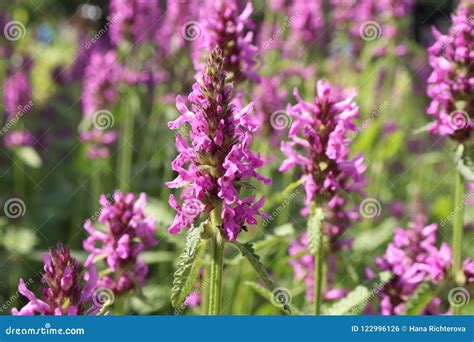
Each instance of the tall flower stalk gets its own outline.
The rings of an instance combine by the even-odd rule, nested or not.
[[[474,66],[474,5],[462,2],[456,14],[452,16],[453,23],[447,35],[443,35],[434,28],[433,32],[437,42],[429,50],[429,60],[433,70],[428,82],[428,94],[432,100],[427,112],[429,115],[434,117],[435,121],[430,128],[431,132],[435,133],[441,136],[448,136],[457,143],[457,152],[460,161],[470,156],[466,150],[474,125],[472,120],[474,113]],[[463,222],[464,210],[464,192],[465,184],[461,169],[457,170],[454,182],[454,193],[455,215],[453,222],[453,261],[452,274],[455,282],[460,285],[464,284],[465,280],[462,274],[462,243],[464,226]],[[460,314],[460,307],[453,307],[453,314]]]
[[[177,213],[169,231],[173,234],[187,228],[203,227],[202,237],[210,242],[211,250],[210,282],[208,314],[217,315],[221,313],[221,303],[222,275],[224,259],[224,249],[226,242],[234,242],[245,225],[253,225],[257,223],[256,216],[267,217],[259,211],[265,200],[264,196],[257,201],[255,195],[246,196],[242,194],[249,180],[255,179],[269,185],[270,180],[263,177],[256,172],[256,168],[262,166],[262,160],[251,152],[250,147],[252,135],[257,129],[248,115],[253,110],[253,103],[237,111],[231,96],[232,86],[224,69],[225,61],[220,48],[216,47],[211,52],[205,69],[188,98],[192,105],[191,109],[187,108],[181,96],[177,96],[176,105],[182,116],[168,124],[169,128],[177,130],[176,143],[179,154],[172,163],[172,169],[178,173],[177,178],[166,185],[171,188],[183,188],[181,195],[181,203],[171,194],[168,201]],[[188,135],[189,139],[185,138],[184,134]]]
[[[347,195],[354,192],[361,193],[366,181],[362,175],[365,170],[364,158],[360,154],[351,159],[349,157],[349,148],[350,138],[345,134],[356,129],[353,120],[359,113],[359,108],[353,100],[357,94],[353,90],[347,97],[333,88],[328,82],[319,81],[317,85],[317,94],[312,103],[306,102],[302,99],[296,89],[294,93],[298,101],[295,106],[289,105],[287,110],[293,121],[289,134],[290,141],[282,143],[282,150],[286,156],[279,170],[285,172],[297,165],[301,167],[303,174],[301,178],[305,191],[305,207],[302,211],[303,215],[311,214],[308,224],[308,244],[314,257],[313,270],[314,278],[309,283],[314,289],[314,313],[319,315],[322,301],[323,282],[323,264],[325,251],[334,252],[344,246],[350,245],[350,240],[341,239],[352,221],[359,217],[354,210],[345,209]],[[323,235],[328,242],[324,244]]]

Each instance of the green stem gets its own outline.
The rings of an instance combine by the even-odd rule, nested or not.
[[[208,296],[209,301],[208,308],[208,315],[221,315],[222,295],[222,278],[224,259],[224,247],[225,243],[221,235],[219,227],[221,223],[221,219],[217,209],[212,212],[212,223],[216,230],[213,236],[210,240],[211,254],[210,277],[209,292]]]
[[[453,221],[453,269],[452,269],[454,280],[458,283],[462,283],[460,276],[462,269],[461,259],[462,257],[463,223],[464,211],[464,181],[463,177],[459,171],[456,171],[455,180],[455,184],[454,205],[455,215]],[[460,315],[460,307],[453,307],[453,315]]]
[[[121,133],[120,137],[121,141],[119,154],[118,158],[119,162],[118,179],[119,189],[124,192],[128,191],[130,187],[131,168],[132,164],[133,148],[134,119],[135,115],[134,106],[131,104],[127,107],[131,110],[123,112],[122,120]],[[132,102],[136,99],[132,98],[127,101]]]
[[[322,240],[318,245],[322,247],[318,251],[315,256],[314,284],[314,295],[315,315],[320,315],[321,313],[322,294],[323,266],[323,255]]]

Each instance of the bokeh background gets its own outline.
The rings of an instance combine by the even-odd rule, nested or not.
[[[169,295],[176,263],[185,243],[185,235],[168,235],[167,230],[175,214],[168,204],[170,191],[163,183],[174,178],[170,165],[176,154],[174,135],[165,124],[176,117],[175,96],[189,94],[195,72],[191,57],[193,40],[182,40],[183,23],[193,20],[199,22],[199,13],[184,13],[174,27],[170,27],[167,1],[160,1],[160,16],[153,19],[157,29],[173,31],[165,38],[148,41],[137,50],[133,41],[117,48],[117,60],[146,78],[112,82],[111,100],[103,109],[113,114],[111,129],[119,133],[119,141],[107,145],[105,158],[91,158],[91,144],[80,138],[90,125],[84,118],[85,103],[88,90],[98,91],[87,82],[85,70],[90,63],[89,52],[95,48],[85,49],[83,43],[98,35],[105,41],[108,34],[109,1],[11,0],[0,5],[0,24],[15,20],[23,25],[20,39],[11,41],[0,35],[0,78],[3,92],[8,92],[3,81],[11,72],[28,67],[32,91],[32,106],[21,119],[21,125],[31,133],[31,142],[25,146],[1,146],[0,151],[0,204],[14,198],[21,199],[20,215],[10,215],[0,212],[0,292],[1,314],[10,314],[11,308],[20,306],[25,301],[17,292],[18,278],[33,279],[32,287],[37,292],[42,266],[41,254],[60,240],[71,247],[74,255],[82,262],[87,257],[81,245],[86,236],[82,223],[100,210],[99,193],[110,195],[117,189],[148,195],[147,212],[156,217],[158,245],[143,255],[151,270],[142,293],[146,296],[130,295],[129,314],[200,314],[200,307],[187,307],[178,313],[171,305]],[[284,75],[278,88],[286,90],[282,107],[295,102],[291,91],[297,86],[307,100],[313,97],[316,80],[322,78],[344,87],[357,89],[362,121],[378,110],[375,120],[368,121],[350,146],[353,152],[363,152],[367,160],[368,196],[380,202],[380,215],[357,223],[348,233],[354,240],[352,250],[341,254],[336,281],[341,287],[352,288],[367,281],[365,272],[384,251],[391,239],[394,227],[405,227],[416,213],[424,213],[430,222],[442,222],[452,211],[453,169],[450,142],[419,129],[430,121],[425,112],[430,100],[426,95],[426,80],[431,70],[427,58],[426,48],[433,43],[432,25],[445,33],[450,25],[450,15],[458,3],[452,1],[416,0],[412,11],[394,23],[400,34],[391,39],[384,35],[371,42],[352,40],[343,25],[330,26],[330,36],[322,35],[310,44],[299,45],[305,51],[297,58],[279,48],[265,49],[264,21],[272,21],[283,25],[290,13],[274,12],[266,1],[255,1],[251,17],[256,24],[254,41],[258,48],[257,62],[259,73],[265,77]],[[299,215],[303,194],[302,190],[289,200],[284,188],[299,178],[299,173],[281,175],[276,171],[283,158],[278,146],[263,134],[255,139],[254,149],[275,159],[263,170],[274,181],[270,187],[255,190],[267,196],[266,212],[279,212],[271,222],[261,223],[241,235],[242,241],[256,241],[256,250],[273,277],[283,287],[290,290],[293,305],[303,311],[306,306],[304,282],[294,278],[287,246],[305,230],[305,219]],[[280,314],[284,313],[248,283],[257,281],[254,272],[236,251],[230,250],[226,256],[224,310],[228,314]],[[474,257],[474,214],[470,206],[466,208],[464,252]],[[123,123],[128,113],[133,113],[133,133],[124,141]],[[438,240],[450,242],[451,232],[449,224],[440,227]],[[250,82],[244,85],[247,100],[251,100],[260,87]],[[291,25],[275,38],[284,45],[293,29]],[[464,313],[474,313],[473,301],[462,308]],[[96,73],[107,70],[105,77],[113,75],[106,62]],[[374,57],[383,44],[389,47],[378,58]],[[395,48],[401,44],[407,51],[397,55]],[[362,198],[353,198],[354,207]],[[326,17],[330,18],[330,10],[325,8]],[[285,74],[290,68],[298,71]],[[447,292],[439,295],[446,300]]]

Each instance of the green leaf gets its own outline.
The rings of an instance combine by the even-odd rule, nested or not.
[[[203,257],[205,252],[206,241],[204,240],[199,243],[194,253],[190,253],[186,248],[179,258],[176,272],[174,274],[173,285],[171,291],[171,300],[173,307],[178,308],[182,305],[193,286],[198,276],[198,272],[201,266]]]
[[[270,278],[264,266],[261,262],[259,256],[256,254],[252,244],[248,242],[249,243],[242,244],[237,241],[232,241],[232,245],[236,246],[245,258],[247,259],[254,269],[267,288],[267,289],[272,290],[275,288],[273,281]],[[285,310],[290,311],[289,305],[285,304],[283,306]]]
[[[455,164],[460,173],[463,175],[466,180],[470,181],[474,181],[474,163],[463,145],[459,144],[454,154],[454,158]]]
[[[371,296],[371,294],[368,289],[364,286],[357,286],[354,290],[350,292],[347,296],[337,302],[327,309],[326,314],[331,315],[350,315],[358,313],[365,308],[368,300]]]
[[[21,147],[15,148],[15,152],[19,159],[23,161],[27,166],[34,168],[38,168],[42,166],[42,162],[41,158],[34,148],[30,147],[26,146],[28,147]]]
[[[320,248],[322,244],[323,234],[322,229],[322,225],[324,218],[324,213],[321,208],[317,208],[313,202],[310,209],[310,216],[308,222],[308,228],[307,226],[308,234],[309,248],[312,255],[315,255],[320,252]]]
[[[415,291],[406,303],[405,314],[408,315],[420,315],[422,311],[423,311],[433,298],[435,294],[432,287],[430,282],[426,281],[419,285]]]
[[[209,220],[207,220],[196,226],[193,224],[189,231],[187,235],[186,244],[186,250],[190,255],[194,254],[195,251],[200,241],[206,225],[208,224]]]
[[[282,305],[275,305],[277,300],[274,293],[257,283],[252,281],[245,281],[244,284],[252,289],[258,294],[268,301],[274,306],[283,312],[287,314],[291,313]],[[294,308],[292,308],[292,311],[294,311]]]

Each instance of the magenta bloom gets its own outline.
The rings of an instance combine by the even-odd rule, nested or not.
[[[164,39],[161,39],[160,44],[161,47],[166,46],[166,53],[170,53],[183,48],[190,42],[195,39],[199,39],[202,34],[202,29],[196,25],[196,21],[201,5],[199,0],[187,0],[183,1],[167,0],[167,4],[166,15],[162,29]]]
[[[253,39],[253,32],[249,30],[254,29],[254,24],[250,19],[253,9],[252,3],[248,2],[243,12],[239,14],[238,2],[235,0],[212,0],[207,2],[208,7],[203,13],[202,26],[202,37],[195,40],[195,50],[193,54],[194,65],[197,70],[201,71],[207,66],[203,62],[204,55],[207,57],[208,52],[218,46],[222,51],[224,59],[224,69],[232,78],[233,82],[240,82],[247,79],[257,80],[258,76],[254,69],[255,63],[255,57],[257,49],[252,43]]]
[[[89,233],[89,237],[84,241],[83,246],[86,251],[90,253],[85,263],[86,268],[104,258],[106,264],[111,273],[101,278],[100,284],[111,289],[116,293],[121,293],[134,288],[136,283],[143,285],[148,272],[148,268],[144,261],[140,259],[140,254],[149,247],[157,243],[153,236],[155,229],[155,221],[153,217],[146,217],[143,211],[146,201],[146,196],[143,192],[136,202],[133,193],[124,195],[119,191],[115,191],[112,202],[105,195],[101,195],[100,202],[102,206],[98,220],[105,227],[105,231],[97,230],[93,225],[91,220],[87,220],[84,225],[85,230]]]
[[[85,284],[81,280],[81,267],[77,260],[71,256],[69,248],[59,243],[55,248],[51,248],[49,253],[43,254],[44,264],[44,273],[41,280],[43,287],[41,290],[41,297],[37,298],[35,294],[28,289],[22,278],[19,282],[19,293],[26,297],[30,302],[18,311],[15,307],[12,311],[13,315],[29,316],[37,314],[44,315],[75,315],[96,314],[100,308],[95,307],[92,302],[93,291],[96,287],[98,276],[96,269],[92,266],[84,275]]]
[[[11,148],[29,146],[33,146],[35,142],[35,138],[32,135],[28,130],[23,130],[21,131],[16,131],[8,132],[5,136],[4,141],[4,145]]]
[[[24,108],[32,105],[32,91],[30,79],[30,73],[33,63],[31,58],[27,56],[22,56],[22,65],[17,68],[18,69],[9,70],[9,73],[5,79],[3,85],[3,93],[4,107],[7,115],[7,119],[11,119],[24,110]]]
[[[92,160],[101,159],[106,159],[109,155],[109,147],[115,143],[117,139],[117,132],[113,131],[104,132],[104,131],[95,128],[89,131],[82,132],[80,137],[81,143],[85,143],[89,145],[87,153],[88,158]]]
[[[290,257],[294,257],[301,254],[300,258],[290,260],[290,264],[293,268],[294,277],[305,282],[306,288],[306,297],[308,301],[313,302],[314,300],[314,267],[315,257],[309,252],[302,255],[302,252],[309,249],[309,244],[307,234],[306,232],[301,235],[300,239],[293,241],[290,245],[288,250]],[[346,289],[337,288],[333,288],[332,274],[335,273],[336,269],[335,261],[331,256],[328,260],[329,269],[328,276],[328,290],[323,295],[324,300],[335,300],[343,298],[348,292]]]
[[[259,128],[254,125],[248,115],[252,110],[253,102],[239,111],[233,104],[231,96],[232,86],[226,79],[224,68],[224,60],[220,49],[216,48],[211,53],[207,67],[199,81],[193,85],[193,90],[188,98],[192,105],[191,110],[187,108],[179,95],[176,100],[176,105],[182,116],[168,124],[169,128],[177,130],[181,127],[188,129],[190,141],[186,140],[181,133],[177,134],[176,143],[179,154],[172,163],[172,169],[179,174],[174,181],[166,183],[169,188],[183,188],[181,195],[181,204],[171,194],[168,202],[176,211],[175,220],[169,229],[170,233],[178,233],[181,229],[189,227],[197,217],[205,219],[211,210],[222,205],[221,215],[223,235],[230,241],[235,240],[244,224],[257,224],[256,216],[267,217],[259,212],[265,201],[264,196],[256,202],[255,195],[243,198],[238,194],[244,183],[254,178],[269,185],[270,180],[259,175],[256,170],[264,162],[250,151],[251,135]]]
[[[115,51],[102,52],[100,51],[94,51],[91,55],[90,62],[86,69],[83,81],[82,100],[82,107],[84,115],[89,117],[99,110],[109,108],[109,106],[115,102],[117,95],[117,85],[122,78],[122,74],[123,68],[118,62]]]
[[[435,122],[431,127],[431,131],[442,136],[448,135],[455,140],[461,142],[468,139],[474,124],[472,116],[474,112],[474,49],[474,6],[461,5],[457,13],[452,16],[453,23],[447,34],[443,35],[434,28],[433,33],[437,41],[429,50],[429,60],[433,70],[428,80],[428,95],[431,99],[431,103],[427,111],[428,115],[435,117]]]
[[[278,76],[274,76],[272,77],[262,77],[259,86],[254,88],[253,97],[255,100],[255,108],[257,121],[262,130],[263,135],[270,138],[271,143],[275,146],[279,144],[281,136],[287,127],[289,123],[284,115],[284,109],[287,91],[281,87],[282,78]]]
[[[380,298],[380,314],[385,315],[398,315],[404,313],[406,306],[406,302],[422,282],[428,280],[438,285],[446,276],[452,264],[452,255],[450,246],[443,242],[440,247],[436,247],[437,233],[438,228],[436,224],[424,226],[424,219],[410,224],[408,229],[396,228],[393,240],[388,246],[384,255],[376,259],[375,263],[381,271],[390,271],[393,275],[392,279],[388,282],[378,294]],[[441,301],[436,297],[425,310],[425,314],[440,314]]]
[[[352,159],[349,158],[349,145],[351,140],[347,133],[356,130],[353,120],[359,113],[359,107],[352,101],[357,94],[353,90],[346,98],[333,89],[329,83],[319,81],[317,85],[317,94],[312,103],[306,102],[300,97],[296,88],[294,94],[299,102],[295,106],[288,105],[287,112],[293,122],[289,131],[290,141],[282,143],[281,148],[286,157],[279,170],[285,172],[299,165],[303,173],[302,180],[306,195],[304,208],[301,214],[308,215],[311,202],[315,202],[318,206],[326,208],[326,216],[324,224],[325,233],[331,238],[331,248],[338,248],[346,242],[338,240],[350,224],[350,220],[357,218],[357,214],[352,210],[343,210],[346,203],[345,195],[354,192],[361,193],[365,184],[365,180],[362,174],[365,170],[364,158],[360,153]]]
[[[132,44],[141,44],[155,41],[158,30],[160,26],[160,9],[158,0],[110,0],[110,38],[115,45],[118,45],[125,40],[129,40]]]

